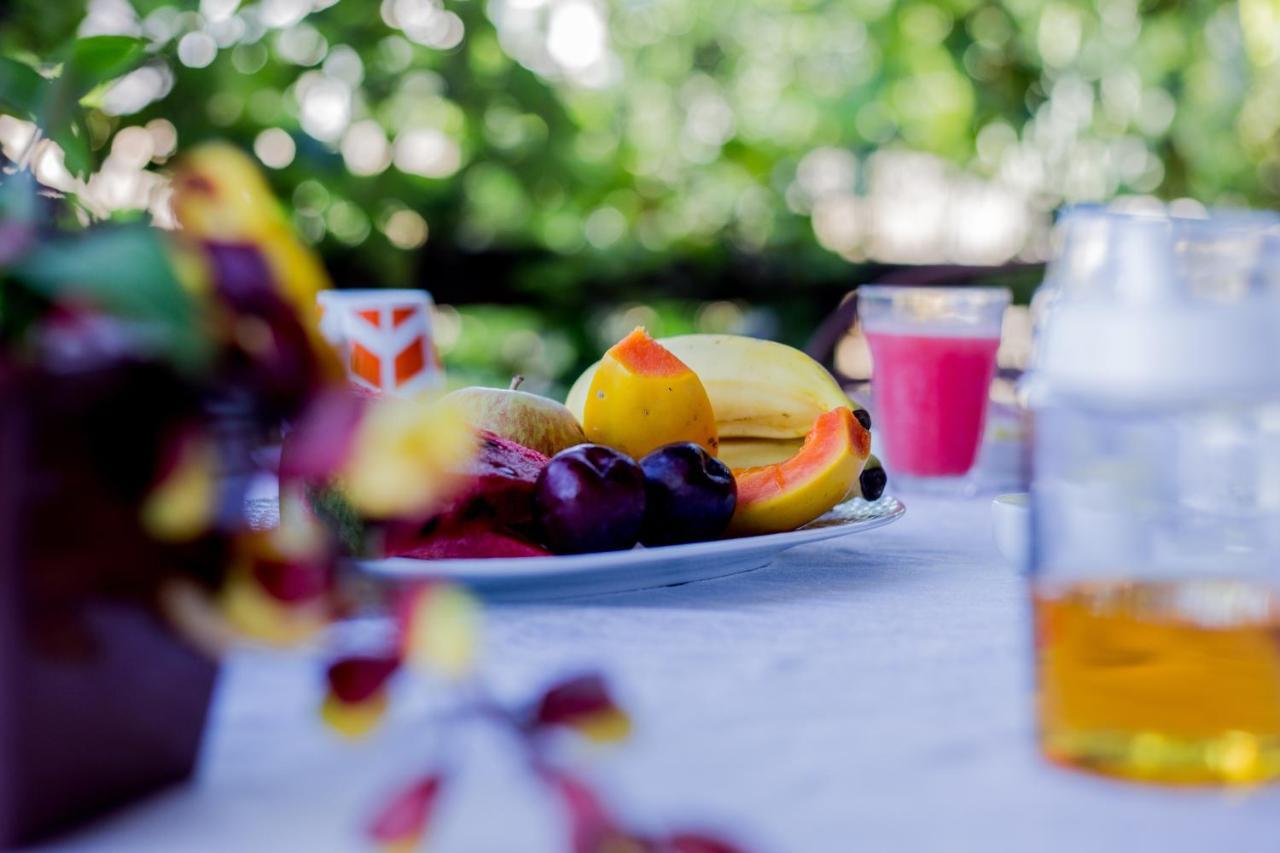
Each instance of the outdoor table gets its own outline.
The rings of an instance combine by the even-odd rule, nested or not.
[[[790,551],[769,568],[712,581],[556,603],[489,606],[485,611],[482,673],[496,692],[513,697],[531,696],[554,677],[590,669],[603,671],[634,720],[633,737],[618,746],[583,748],[566,737],[564,761],[600,787],[627,824],[652,830],[699,826],[760,851],[978,850],[983,851],[1274,851],[1280,848],[1280,787],[1239,790],[1140,786],[1055,767],[1039,757],[1034,741],[1031,635],[1026,580],[1000,558],[992,545],[989,499],[953,500],[905,496],[907,516],[885,529]],[[320,723],[321,669],[313,654],[240,652],[225,667],[196,780],[61,841],[56,849],[110,851],[315,851],[361,849],[368,820],[391,790],[442,763],[454,774],[428,840],[432,852],[534,853],[567,849],[559,806],[531,779],[506,734],[480,722],[448,722],[449,694],[419,681],[398,692],[387,721],[368,741],[338,740]]]

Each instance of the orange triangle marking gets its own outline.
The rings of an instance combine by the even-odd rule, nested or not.
[[[423,339],[417,336],[412,343],[398,354],[395,359],[395,378],[397,387],[402,385],[419,374],[425,365]]]
[[[352,341],[350,353],[351,372],[357,376],[365,380],[375,387],[381,388],[381,361],[379,357],[358,343]]]

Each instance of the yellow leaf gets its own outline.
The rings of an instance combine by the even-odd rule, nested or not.
[[[332,694],[327,695],[321,709],[321,718],[334,730],[345,737],[355,739],[365,737],[374,729],[385,714],[389,702],[387,692],[383,690],[366,700],[356,703],[346,703]]]
[[[328,603],[324,598],[299,604],[284,604],[267,593],[244,565],[238,565],[231,570],[221,592],[220,601],[221,612],[236,632],[249,639],[276,646],[296,645],[312,637],[328,623]]]
[[[163,541],[180,542],[193,540],[209,529],[216,515],[218,494],[217,480],[218,458],[216,449],[211,441],[202,436],[185,442],[176,465],[148,494],[141,507],[141,519],[144,529],[153,537]]]
[[[287,219],[261,171],[247,154],[231,144],[216,142],[194,147],[186,151],[177,163],[172,184],[174,214],[184,232],[196,239],[230,242],[251,242],[268,233],[287,227]]]
[[[476,651],[480,608],[474,598],[457,585],[435,583],[415,592],[409,611],[404,653],[407,660],[414,665],[436,670],[450,677],[456,678],[466,673],[471,667]]]
[[[385,844],[380,847],[383,853],[414,853],[419,850],[421,839],[419,836],[412,837]]]
[[[631,726],[629,717],[621,710],[616,709],[585,717],[573,724],[576,729],[585,737],[592,741],[599,743],[610,743],[623,740],[630,734]]]
[[[426,396],[417,398],[379,398],[370,402],[356,430],[351,453],[339,477],[340,488],[357,510],[367,517],[386,518],[426,515],[460,485],[465,464],[475,452],[476,440],[460,409],[451,402],[442,402],[439,397]]]
[[[317,254],[299,239],[256,162],[240,149],[227,143],[217,142],[192,147],[177,161],[173,182],[173,209],[184,240],[253,244],[262,255],[270,269],[275,288],[301,320],[324,377],[332,382],[342,379],[341,361],[318,333],[316,295],[333,285]],[[189,275],[182,275],[184,284],[192,280]]]

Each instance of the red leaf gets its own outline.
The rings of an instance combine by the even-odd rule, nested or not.
[[[324,567],[297,562],[259,557],[253,560],[252,569],[254,577],[271,596],[284,603],[295,603],[311,600],[323,595],[328,588],[329,578],[328,573]]]
[[[399,666],[398,658],[386,656],[353,656],[333,662],[327,670],[327,678],[332,693],[341,701],[350,704],[358,703],[367,699],[377,693]]]
[[[607,839],[618,834],[618,827],[593,790],[583,782],[563,773],[555,772],[549,778],[567,808],[570,824],[571,850],[575,853],[598,853]]]
[[[603,678],[597,674],[588,674],[569,679],[554,686],[546,691],[539,702],[533,717],[534,726],[572,725],[582,719],[619,710],[610,695]]]
[[[374,841],[384,844],[394,844],[419,840],[427,830],[443,781],[437,774],[424,778],[398,793],[370,825],[369,834]]]

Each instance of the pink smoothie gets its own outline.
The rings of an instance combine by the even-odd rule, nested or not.
[[[885,443],[885,459],[890,471],[915,476],[958,476],[967,473],[974,463],[983,428],[989,389],[994,373],[999,337],[961,337],[937,335],[866,333],[872,353],[875,420]]]

